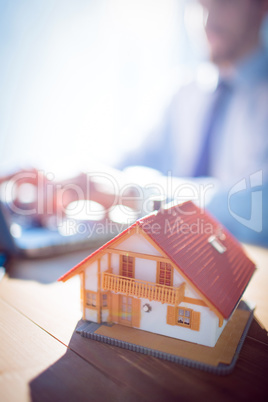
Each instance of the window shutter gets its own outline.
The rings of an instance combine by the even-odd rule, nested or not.
[[[113,294],[112,292],[111,299],[111,321],[115,323],[118,323],[119,319],[119,294]]]
[[[171,325],[175,325],[176,323],[176,314],[177,308],[173,306],[167,306],[167,316],[166,320],[167,324]]]
[[[140,299],[134,298],[132,300],[132,326],[138,328],[140,327],[141,309],[141,303]]]
[[[192,311],[191,322],[191,329],[197,331],[199,331],[200,327],[200,312]]]

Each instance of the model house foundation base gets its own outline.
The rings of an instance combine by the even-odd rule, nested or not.
[[[165,360],[171,361],[182,365],[199,369],[221,375],[226,375],[232,372],[253,318],[253,311],[242,301],[233,316],[224,329],[215,347],[214,348],[208,347],[155,334],[116,324],[107,325],[85,322],[77,328],[76,332],[84,337],[140,353],[156,357]]]

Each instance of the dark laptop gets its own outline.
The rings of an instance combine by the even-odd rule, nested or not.
[[[91,248],[99,246],[115,236],[115,232],[116,228],[113,228],[112,233],[103,231],[99,233],[93,230],[88,222],[88,230],[84,230],[83,233],[75,233],[67,236],[62,234],[57,230],[53,230],[43,227],[24,227],[16,223],[16,219],[10,216],[7,206],[0,201],[0,250],[11,256],[23,256],[28,258],[43,257],[87,248]]]

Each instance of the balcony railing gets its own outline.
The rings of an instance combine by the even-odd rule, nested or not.
[[[185,284],[184,283],[178,287],[174,287],[162,285],[141,280],[129,278],[122,276],[115,275],[110,273],[104,273],[102,277],[102,288],[107,291],[112,291],[126,295],[135,297],[148,299],[151,301],[158,301],[162,303],[166,303],[175,305],[179,304],[183,301],[184,295]]]

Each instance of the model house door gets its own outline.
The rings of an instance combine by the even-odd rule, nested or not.
[[[116,323],[137,328],[141,327],[140,326],[141,310],[141,300],[134,297],[130,297],[126,295],[112,293],[111,297],[110,312],[110,321]]]
[[[125,295],[120,295],[119,302],[119,323],[124,325],[131,326],[132,324],[132,297],[124,296]]]

